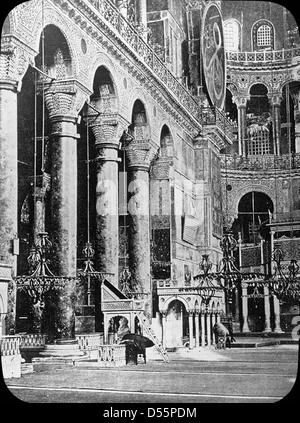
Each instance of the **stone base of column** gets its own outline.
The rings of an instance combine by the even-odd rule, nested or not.
[[[273,333],[284,333],[284,331],[280,328],[275,328],[273,331]]]
[[[270,333],[271,332],[271,328],[267,328],[263,330],[263,333]]]

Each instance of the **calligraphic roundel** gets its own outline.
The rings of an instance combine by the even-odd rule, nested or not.
[[[221,12],[216,4],[209,4],[204,11],[202,23],[202,44],[202,61],[204,76],[209,97],[213,105],[223,110],[224,105],[226,86],[226,78],[225,57],[223,28]]]

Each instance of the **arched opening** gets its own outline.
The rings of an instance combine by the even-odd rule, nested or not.
[[[182,301],[176,299],[172,300],[168,306],[168,309],[166,317],[166,337],[165,344],[167,348],[171,348],[183,346],[184,342],[188,342],[189,338],[189,333],[188,314],[185,306]]]
[[[71,57],[68,43],[59,28],[52,24],[49,24],[44,29],[44,42],[42,36],[40,40],[39,53],[35,60],[37,67],[45,72],[50,76],[57,79],[65,79],[73,76],[73,71]]]
[[[159,152],[161,157],[173,157],[173,141],[172,136],[169,129],[167,125],[164,125],[162,128],[160,140],[160,150]]]
[[[246,151],[248,156],[268,154],[274,154],[272,131],[270,109],[269,101],[267,95],[268,91],[265,85],[261,84],[255,84],[250,89],[250,98],[247,104],[247,111],[246,124],[247,128]]]
[[[269,196],[261,192],[251,191],[244,195],[241,199],[238,206],[238,218],[234,224],[234,231],[237,235],[239,231],[243,243],[250,243],[257,244],[262,237],[265,240],[269,238],[269,230],[266,225],[269,223],[271,214],[273,213],[274,208],[273,203]]]

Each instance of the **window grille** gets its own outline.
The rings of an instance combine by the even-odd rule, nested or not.
[[[265,128],[260,128],[253,131],[248,131],[248,155],[257,155],[270,154],[270,152],[269,131]]]
[[[257,33],[257,45],[260,46],[271,46],[272,42],[272,40],[271,27],[267,25],[262,25],[258,28]]]

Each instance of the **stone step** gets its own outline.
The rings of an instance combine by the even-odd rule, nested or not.
[[[21,375],[33,373],[34,370],[33,365],[32,363],[22,363],[21,366]]]

